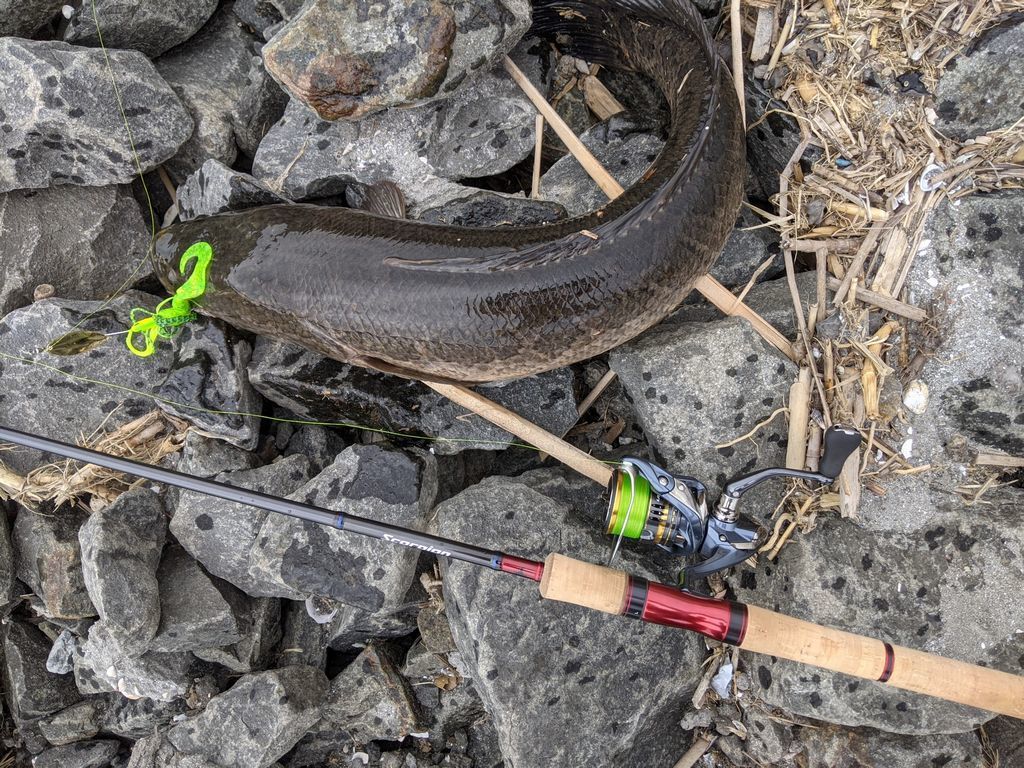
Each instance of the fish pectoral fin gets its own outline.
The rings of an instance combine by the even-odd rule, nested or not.
[[[394,181],[384,180],[373,183],[366,188],[364,200],[360,206],[362,210],[379,215],[400,219],[406,219],[406,202],[403,192]]]
[[[430,382],[454,385],[470,385],[478,382],[467,382],[427,373],[387,362],[379,358],[366,355],[356,355],[346,358],[346,362],[355,365],[404,378],[426,382]]]

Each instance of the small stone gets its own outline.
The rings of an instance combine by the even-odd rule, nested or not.
[[[111,636],[104,622],[98,622],[89,630],[89,635],[75,659],[75,682],[81,692],[86,694],[116,692],[130,699],[146,698],[161,702],[170,702],[187,696],[194,682],[195,657],[187,653],[167,653],[149,652],[137,657],[126,656],[119,648],[115,637]]]
[[[115,49],[104,51],[82,48],[58,42],[0,38],[0,81],[6,93],[0,135],[0,192],[62,185],[101,186],[131,182],[137,174],[136,158],[146,172],[171,157],[192,133],[193,121],[175,94],[141,53]],[[117,86],[128,100],[123,118],[106,65],[105,56],[118,74]],[[137,155],[132,154],[125,131],[124,119],[130,127]]]
[[[5,626],[3,636],[3,665],[4,693],[8,708],[17,722],[48,715],[71,706],[80,700],[72,679],[65,675],[51,675],[46,668],[46,662],[50,649],[50,643],[43,633],[30,624],[10,619]]]
[[[176,717],[183,714],[188,708],[185,700],[177,700],[173,702],[160,702],[149,698],[129,699],[118,693],[108,693],[91,698],[87,701],[102,703],[99,719],[100,731],[128,739],[140,739],[154,732],[157,728],[168,724]]]
[[[289,751],[308,729],[316,723],[327,692],[328,683],[322,671],[306,666],[292,666],[282,669],[246,675],[227,691],[213,698],[200,714],[171,728],[167,735],[170,743],[182,753],[203,758],[223,768],[249,768],[269,766]]]
[[[100,730],[99,722],[104,703],[97,699],[87,699],[39,720],[38,725],[43,736],[51,745],[58,746],[90,739],[97,735]]]
[[[124,653],[138,655],[144,651],[156,633],[160,618],[160,596],[156,574],[167,531],[165,513],[158,495],[141,487],[122,494],[109,506],[91,516],[79,530],[84,578],[90,597],[100,616],[100,621]]]
[[[1024,93],[1024,24],[1015,19],[993,28],[968,52],[956,57],[941,76],[935,94],[936,111],[938,115],[937,128],[944,134],[962,140],[1010,126],[1020,119]]]
[[[174,358],[169,371],[157,390],[161,400],[158,405],[167,412],[187,420],[203,435],[224,440],[245,450],[254,450],[259,438],[258,415],[261,410],[261,399],[249,383],[246,370],[251,354],[250,344],[218,321],[204,318],[188,324],[174,341]],[[201,403],[202,411],[187,406]]]
[[[112,765],[115,757],[120,752],[121,744],[115,740],[84,741],[55,747],[41,753],[33,759],[32,764],[33,768],[106,768]]]
[[[527,3],[516,0],[483,0],[471,3],[451,5],[433,0],[416,0],[383,8],[378,14],[368,15],[344,0],[311,0],[269,41],[263,53],[269,71],[296,98],[313,107],[321,117],[328,120],[360,118],[389,107],[410,105],[449,94],[472,73],[492,67],[507,53],[529,27],[530,11]],[[381,52],[401,50],[402,56],[384,56]]]
[[[149,650],[170,652],[231,645],[239,641],[242,637],[238,621],[234,613],[234,607],[244,610],[241,604],[246,601],[246,597],[231,585],[207,575],[196,561],[182,547],[170,546],[165,552],[157,573],[159,588],[160,617],[159,628],[149,645]]]
[[[0,0],[0,37],[6,36],[27,38],[53,19],[60,13],[64,0]]]
[[[217,6],[217,0],[179,0],[171,4],[147,3],[141,6],[131,0],[95,0],[95,8],[91,1],[78,7],[72,16],[65,35],[65,41],[91,46],[99,45],[99,34],[102,34],[104,45],[109,49],[127,48],[140,51],[153,58],[191,38],[214,12]],[[100,20],[98,32],[93,14]]]
[[[290,202],[285,198],[280,196],[251,176],[231,169],[218,160],[210,158],[180,186],[177,193],[180,218],[186,221],[202,216],[208,216],[227,211]]]
[[[58,294],[69,299],[91,298],[109,292],[123,283],[146,258],[150,235],[138,205],[127,186],[107,186],[24,191],[20,190],[0,195],[0,217],[6,224],[0,245],[0,315],[33,302],[43,301]],[[117,242],[117,258],[112,257],[110,245]]]
[[[663,146],[662,140],[650,134],[634,132],[634,124],[627,118],[614,117],[581,133],[580,140],[608,170],[622,186],[627,188],[637,182],[650,165],[655,161]],[[554,164],[541,178],[540,191],[542,198],[559,202],[573,217],[604,206],[608,201],[607,196],[590,177],[574,157],[566,156]]]
[[[236,643],[226,647],[201,649],[195,650],[195,655],[203,660],[219,664],[236,673],[244,673],[268,667],[274,649],[281,638],[281,601],[273,598],[253,598],[247,597],[244,601],[242,607],[235,606],[234,613],[242,638]]]
[[[78,619],[98,615],[87,591],[82,569],[82,554],[78,536],[79,529],[89,516],[77,506],[66,506],[55,509],[47,505],[36,512],[21,507],[15,519],[13,538],[17,576],[42,599],[44,611],[49,616],[67,619]]]
[[[177,467],[178,472],[199,477],[211,477],[220,473],[253,469],[258,461],[252,452],[243,450],[222,440],[206,437],[193,430],[188,430]]]
[[[475,416],[467,417],[465,411],[419,382],[378,373],[364,368],[334,361],[292,345],[260,338],[257,342],[249,369],[250,382],[263,396],[302,418],[333,422],[352,422],[366,427],[425,434],[439,439],[432,448],[436,453],[451,454],[470,449],[501,450],[517,440],[512,435]],[[483,385],[476,388],[484,396],[555,433],[561,434],[577,421],[572,371],[564,368],[505,383]]]
[[[420,730],[415,697],[411,688],[386,651],[372,642],[348,667],[331,681],[330,691],[322,717],[348,733],[356,741],[362,743],[376,740],[401,741],[411,732]]]
[[[48,655],[45,668],[51,673],[60,675],[72,673],[74,667],[73,658],[77,648],[78,638],[69,630],[65,629],[59,634]]]
[[[929,389],[927,384],[919,379],[914,379],[905,387],[903,395],[903,402],[907,409],[913,413],[918,415],[922,414],[927,410],[929,397]]]
[[[279,87],[266,74],[258,55],[259,45],[256,38],[243,29],[228,6],[216,13],[197,35],[185,45],[166,54],[156,61],[156,69],[180,97],[195,121],[196,131],[168,164],[175,178],[183,180],[211,158],[228,165],[234,164],[241,144],[252,153],[268,127],[279,119],[284,109],[286,100]]]

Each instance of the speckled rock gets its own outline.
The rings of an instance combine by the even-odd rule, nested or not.
[[[170,728],[167,735],[168,741],[181,753],[206,759],[223,768],[265,768],[289,751],[307,730],[316,722],[327,691],[327,680],[321,671],[307,666],[291,666],[283,669],[245,675],[227,691],[213,698],[202,713]]]
[[[146,3],[141,5],[130,0],[95,0],[95,14],[99,21],[99,32],[96,27],[92,2],[83,4],[75,9],[65,34],[65,41],[94,46],[99,44],[99,33],[103,36],[104,45],[110,49],[126,48],[141,51],[151,58],[155,57],[192,37],[210,17],[217,7],[217,0],[182,0],[172,3]]]
[[[80,698],[71,677],[66,675],[51,675],[46,668],[46,660],[51,645],[45,635],[34,626],[18,620],[8,620],[3,629],[3,671],[4,693],[8,709],[18,722],[50,714],[75,704]]]
[[[181,494],[170,524],[170,530],[178,541],[211,573],[226,580],[251,595],[266,596],[265,584],[249,575],[249,553],[255,542],[264,521],[270,513],[186,491]],[[295,455],[257,469],[221,473],[215,479],[229,484],[278,496],[287,496],[310,479],[309,462],[304,456]]]
[[[1008,127],[1019,120],[1024,109],[1024,23],[1017,19],[991,29],[966,55],[956,57],[940,78],[935,95],[938,118],[937,128],[943,133],[959,139],[967,139],[992,131]]]
[[[256,598],[246,597],[240,604],[232,604],[233,613],[241,638],[234,644],[222,647],[197,649],[193,652],[200,659],[218,664],[238,674],[267,668],[274,649],[281,637],[281,601],[273,598]]]
[[[351,664],[331,681],[330,691],[323,712],[323,718],[346,732],[359,744],[375,740],[402,741],[409,733],[420,729],[415,697],[412,689],[385,648],[371,642]]]
[[[114,764],[113,760],[121,750],[121,743],[115,740],[104,739],[100,740],[84,741],[52,748],[44,751],[34,758],[32,762],[33,768],[106,768]]]
[[[714,446],[739,438],[783,405],[796,372],[794,364],[766,344],[744,319],[730,318],[711,323],[683,323],[657,327],[611,353],[609,360],[633,402],[641,426],[666,468],[673,473],[698,477],[708,485],[713,497],[732,476],[760,467],[777,466],[784,462],[786,430],[785,422],[778,419],[760,431],[754,440],[719,449]],[[744,498],[746,507],[756,507],[757,489]]]
[[[580,135],[581,141],[621,184],[627,188],[639,180],[643,173],[657,158],[663,145],[661,139],[649,134],[635,132],[635,126],[631,120],[620,117],[613,117]],[[540,193],[543,198],[561,203],[570,215],[579,215],[601,207],[608,202],[607,196],[590,177],[574,157],[566,156],[555,163],[541,178]]]
[[[180,219],[186,221],[202,216],[207,216],[231,210],[236,210],[278,203],[288,203],[287,199],[280,196],[251,176],[231,169],[218,160],[210,158],[178,188],[177,195]]]
[[[146,257],[149,241],[149,231],[138,205],[128,187],[107,186],[92,188],[70,188],[28,191],[20,190],[0,195],[0,218],[4,223],[4,233],[0,243],[0,315],[31,303],[35,287],[43,283],[51,284],[59,297],[76,299],[95,298],[114,291],[126,280]]]
[[[185,442],[180,453],[177,471],[201,477],[211,477],[223,472],[253,469],[258,463],[257,457],[251,452],[242,450],[224,441],[206,437],[191,430],[186,435]]]
[[[743,208],[738,216],[736,225],[726,242],[721,254],[709,270],[709,274],[727,287],[745,286],[757,268],[765,261],[773,259],[771,264],[761,275],[759,282],[771,281],[783,274],[785,269],[781,254],[779,233],[770,228],[761,226],[762,220],[747,208]]]
[[[985,732],[992,749],[998,757],[1000,765],[1011,765],[1024,764],[1024,723],[1020,720],[1008,717],[1000,717],[991,721],[986,725]]]
[[[698,679],[704,653],[702,640],[691,634],[614,618],[575,606],[539,600],[535,584],[454,561],[442,566],[445,605],[465,668],[494,722],[505,761],[520,767],[574,764],[609,764],[639,766],[670,764],[686,749],[687,734],[676,726]],[[601,502],[588,481],[540,469],[518,478],[490,477],[440,505],[436,511],[438,533],[489,547],[515,540],[517,554],[540,559],[554,548],[593,563],[607,559],[608,543],[600,534]],[[633,550],[626,550],[621,568],[664,579],[635,561]],[[672,675],[665,675],[664,660],[671,658]]]
[[[164,410],[187,420],[203,435],[224,440],[245,450],[255,450],[259,437],[259,414],[261,410],[261,399],[249,383],[247,369],[251,353],[251,344],[217,321],[203,318],[187,325],[174,341],[174,357],[167,374],[157,391],[162,400],[158,405]]]
[[[181,181],[211,158],[230,165],[236,160],[239,148],[251,155],[270,126],[280,118],[286,102],[284,94],[263,69],[257,39],[243,28],[228,7],[215,14],[199,33],[184,45],[169,52],[156,61],[156,69],[180,97],[195,121],[195,131],[168,165],[175,177]]]
[[[27,37],[58,15],[63,5],[62,0],[0,0],[0,36]]]
[[[165,552],[156,574],[159,584],[159,627],[148,646],[150,650],[166,652],[191,650],[199,648],[231,645],[241,640],[241,633],[234,609],[244,610],[246,598],[231,585],[207,575],[195,559],[179,546],[170,546]]]
[[[58,746],[81,741],[95,737],[101,731],[99,722],[105,702],[99,697],[83,700],[39,720],[37,724],[43,736],[51,745]]]
[[[795,119],[789,114],[787,105],[773,99],[766,89],[763,81],[749,75],[745,79],[746,109],[748,123],[751,127],[746,136],[747,182],[748,195],[755,199],[766,201],[779,192],[779,177],[801,140],[800,128]],[[810,151],[804,157],[812,157]]]
[[[67,184],[97,186],[131,182],[138,173],[102,51],[81,48],[58,42],[0,38],[0,86],[7,95],[0,110],[0,192]],[[125,105],[146,105],[125,111],[143,170],[148,171],[170,158],[192,133],[193,121],[175,94],[143,55],[135,51],[109,50],[109,55]]]
[[[8,519],[4,506],[0,503],[0,605],[5,605],[16,599],[19,590],[16,584],[17,575],[16,571],[15,556]]]
[[[404,106],[449,94],[471,74],[482,71],[499,62],[530,26],[530,6],[522,0],[483,0],[451,4],[433,0],[380,4],[372,15],[344,0],[310,0],[269,42],[263,52],[268,68],[292,95],[314,108],[323,119],[357,119],[387,107]]]
[[[1013,597],[1024,574],[1021,566],[1024,538],[1011,517],[1022,501],[1020,491],[980,516],[964,508],[953,509],[922,532],[905,533],[868,530],[851,521],[823,520],[811,534],[792,538],[774,564],[761,562],[756,571],[744,570],[732,578],[740,600],[809,620],[901,645],[1021,674],[1024,655],[1024,611]],[[874,683],[759,655],[747,656],[747,669],[757,684],[755,694],[771,705],[802,716],[849,726],[867,726],[899,734],[966,733],[993,715],[929,697],[915,695]]]
[[[156,574],[167,532],[167,524],[162,504],[156,493],[141,487],[123,494],[107,507],[91,515],[79,531],[84,579],[91,599],[109,636],[124,653],[138,655],[146,649],[156,633],[160,620],[160,599]]]
[[[186,702],[179,700],[168,703],[145,698],[134,700],[126,698],[118,693],[109,693],[89,698],[88,701],[95,703],[100,707],[98,722],[102,732],[130,739],[140,739],[154,732],[158,727],[166,725],[175,717],[184,713],[188,708]]]
[[[512,436],[476,416],[467,417],[463,410],[420,383],[337,362],[295,346],[261,338],[257,341],[249,371],[253,386],[266,398],[301,417],[320,421],[353,423],[373,428],[420,433],[441,439],[432,447],[436,452],[446,454],[468,449],[503,449],[515,440]],[[573,377],[569,369],[557,370],[503,384],[483,385],[477,389],[487,397],[556,433],[566,430],[577,420],[576,408],[572,390]]]
[[[855,731],[833,728],[802,728],[800,738],[804,745],[807,768],[871,768],[883,766],[887,768],[934,768],[938,766],[982,766],[987,764],[980,741],[975,734],[937,735],[924,738],[897,736],[870,730]]]
[[[471,196],[480,190],[455,183],[458,179],[500,173],[517,164],[533,150],[534,108],[508,76],[495,70],[476,79],[472,88],[461,89],[443,103],[408,109],[392,109],[355,122],[327,122],[293,98],[280,121],[269,131],[254,158],[253,175],[272,189],[293,200],[312,199],[341,194],[348,182],[371,183],[388,178],[402,188],[411,217],[452,200]],[[446,155],[431,155],[431,148],[442,142],[452,150]]]
[[[78,619],[97,615],[87,591],[82,569],[82,554],[78,536],[79,530],[89,515],[77,506],[54,509],[50,506],[44,506],[37,512],[20,507],[13,526],[12,539],[15,555],[16,574],[42,601],[45,613],[52,617],[64,619]]]

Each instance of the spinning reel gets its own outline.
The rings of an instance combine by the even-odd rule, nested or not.
[[[823,437],[823,452],[818,473],[781,467],[768,468],[737,478],[726,485],[713,510],[708,511],[705,484],[692,477],[676,477],[650,462],[632,457],[625,458],[611,479],[606,532],[617,537],[611,558],[615,558],[623,538],[651,542],[674,554],[698,557],[698,564],[685,568],[681,577],[685,580],[709,575],[745,561],[761,543],[759,524],[738,512],[739,500],[744,493],[765,480],[787,477],[828,484],[835,480],[849,456],[860,446],[861,438],[857,430],[836,425],[826,430]]]

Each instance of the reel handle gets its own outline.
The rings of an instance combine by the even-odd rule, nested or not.
[[[826,430],[823,437],[823,453],[819,466],[819,473],[833,480],[841,473],[843,467],[847,460],[859,447],[861,443],[861,435],[855,428],[833,425]]]

